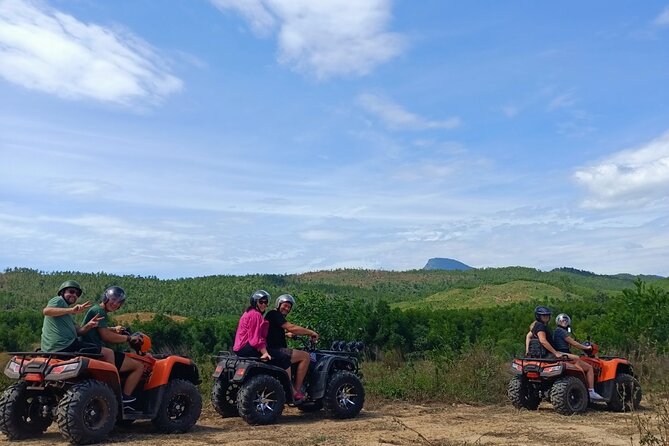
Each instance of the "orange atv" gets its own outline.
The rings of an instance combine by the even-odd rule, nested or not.
[[[586,374],[576,362],[565,357],[556,359],[524,358],[515,358],[511,364],[512,371],[515,375],[508,384],[508,396],[514,407],[536,410],[542,400],[551,401],[556,412],[566,415],[585,412],[590,402],[586,381]],[[595,391],[600,394],[610,410],[620,412],[639,407],[642,396],[641,387],[634,374],[632,365],[627,359],[610,356],[597,356],[598,348],[597,344],[591,344],[592,349],[587,356],[581,356],[580,359],[589,363],[594,369]]]
[[[175,355],[149,355],[150,338],[140,334],[138,343],[132,345],[136,352],[126,354],[144,365],[144,373],[134,395],[137,399],[132,408],[123,408],[121,391],[126,375],[119,373],[115,366],[101,360],[102,355],[83,351],[71,353],[25,352],[9,352],[12,356],[5,369],[5,375],[19,381],[6,389],[0,397],[0,430],[11,440],[40,436],[55,419],[62,435],[72,443],[85,444],[104,440],[114,427],[115,423],[128,424],[140,419],[149,419],[160,432],[185,432],[195,424],[201,412],[201,397],[196,385],[200,383],[198,368],[190,359]]]

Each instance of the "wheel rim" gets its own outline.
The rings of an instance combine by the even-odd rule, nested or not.
[[[104,423],[108,410],[106,404],[102,401],[98,399],[93,399],[86,404],[83,413],[83,419],[86,426],[90,429],[94,430],[100,428]]]
[[[582,396],[581,392],[577,389],[573,388],[569,391],[568,396],[568,400],[571,408],[578,408],[581,404],[582,400]]]
[[[25,400],[25,409],[22,418],[25,423],[30,424],[38,421],[39,417],[39,413],[40,407],[37,398],[28,396]]]
[[[255,406],[257,412],[263,415],[273,413],[277,402],[276,394],[273,390],[265,388],[257,392],[253,402]]]
[[[184,416],[188,409],[189,403],[188,398],[184,395],[175,395],[170,401],[168,405],[168,417],[173,420],[176,420]]]
[[[224,394],[225,401],[230,405],[234,405],[236,401],[237,397],[237,394],[239,386],[235,384],[231,384],[227,386],[227,387]]]
[[[348,409],[356,405],[356,401],[358,395],[353,385],[348,384],[344,384],[337,390],[336,395],[336,399],[337,403],[340,407],[344,409]]]

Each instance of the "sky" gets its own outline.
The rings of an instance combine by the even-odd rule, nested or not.
[[[22,267],[48,271],[101,272],[172,278],[225,274],[288,273],[345,268],[406,270],[422,268],[430,257],[451,257],[474,267],[526,266],[543,270],[566,266],[604,274],[669,274],[669,1],[560,1],[457,2],[442,0],[68,0],[38,1],[0,0],[0,269]]]

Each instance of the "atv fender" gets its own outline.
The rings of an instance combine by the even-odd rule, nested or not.
[[[193,361],[187,358],[179,356],[169,356],[164,359],[157,360],[155,364],[151,375],[148,381],[144,387],[145,390],[150,390],[167,384],[172,379],[178,378],[190,381],[197,385],[201,382],[199,378],[199,372]]]
[[[231,382],[240,384],[259,374],[264,374],[272,376],[280,382],[289,395],[292,394],[291,385],[286,374],[285,370],[275,366],[258,361],[246,361],[238,364]]]
[[[119,382],[119,374],[117,369],[114,365],[98,359],[80,357],[78,362],[80,367],[64,373],[53,373],[53,369],[57,366],[72,362],[70,361],[61,361],[53,364],[55,365],[49,369],[52,371],[45,376],[45,381],[64,381],[88,379],[92,379],[107,384],[118,398],[121,394],[121,390]]]
[[[310,395],[311,399],[316,400],[322,398],[325,394],[328,378],[335,369],[349,371],[353,373],[357,372],[356,364],[351,360],[347,358],[339,356],[328,356],[320,360],[310,372],[308,376],[310,383]]]
[[[602,367],[602,371],[600,375],[596,377],[595,390],[603,397],[606,402],[611,401],[614,395],[614,392],[617,392],[616,380],[616,376],[621,373],[627,374],[634,377],[633,367],[631,365],[627,360],[618,359],[613,360],[616,364],[607,365],[611,361],[606,361],[606,366]],[[604,379],[604,376],[608,377],[611,374],[610,369],[614,373],[612,378]]]
[[[629,361],[625,359],[621,358],[613,358],[613,359],[601,361],[601,369],[600,374],[597,378],[597,381],[602,382],[611,380],[615,380],[617,374],[622,372],[623,373],[627,373],[633,375],[632,367]]]

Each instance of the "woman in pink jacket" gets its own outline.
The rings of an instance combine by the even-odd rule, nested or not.
[[[291,358],[277,349],[267,349],[266,340],[269,325],[268,321],[264,319],[263,314],[267,309],[270,298],[269,293],[263,290],[257,290],[251,296],[250,301],[250,305],[243,314],[240,319],[235,336],[235,341],[233,349],[236,355],[243,357],[256,357],[267,361],[271,364],[287,370],[288,375],[290,378],[290,372]]]

